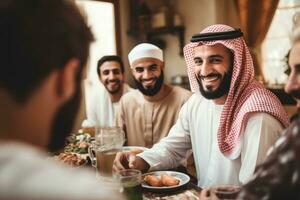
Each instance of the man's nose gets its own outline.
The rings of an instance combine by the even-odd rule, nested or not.
[[[211,68],[208,62],[204,61],[203,62],[201,68],[201,72],[200,72],[202,76],[206,76],[211,73]]]
[[[153,74],[150,70],[146,69],[145,69],[143,73],[143,79],[149,79],[153,77]]]
[[[114,78],[116,77],[115,74],[113,72],[110,72],[108,77],[109,79],[110,80],[116,79]]]

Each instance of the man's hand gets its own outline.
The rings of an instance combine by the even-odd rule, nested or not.
[[[116,155],[113,166],[113,171],[117,172],[122,170],[130,168],[133,169],[137,169],[143,172],[144,172],[148,171],[149,167],[150,167],[148,163],[140,157],[136,156],[133,154],[129,152],[120,152]]]

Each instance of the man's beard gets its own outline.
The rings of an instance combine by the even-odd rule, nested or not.
[[[225,95],[226,94],[228,94],[230,87],[232,76],[232,66],[229,71],[226,73],[224,75],[221,82],[220,81],[219,87],[212,91],[209,91],[205,90],[201,80],[201,77],[197,76],[196,75],[196,79],[199,85],[199,89],[201,94],[207,99],[217,99]],[[215,75],[219,77],[219,78],[223,76],[220,74],[213,74]],[[210,76],[209,74],[208,76]]]
[[[104,85],[106,89],[110,94],[114,94],[118,93],[121,89],[122,88],[121,81],[118,79],[117,79],[113,81],[107,81],[109,80],[105,81]],[[113,90],[109,90],[107,86],[109,83],[110,82],[115,82],[119,84],[117,88]]]
[[[139,91],[143,94],[147,96],[153,96],[157,94],[160,90],[162,85],[163,85],[164,79],[164,75],[163,71],[161,71],[161,75],[157,78],[156,78],[155,82],[156,81],[153,87],[151,88],[145,89],[141,82],[137,80],[134,77],[134,81]]]
[[[76,90],[74,96],[64,104],[58,111],[53,121],[51,133],[48,145],[48,150],[51,152],[57,152],[57,151],[62,149],[65,145],[65,141],[71,132],[74,124],[75,122],[76,115],[77,115],[80,103],[81,93],[80,89],[80,85],[78,82],[77,85]]]

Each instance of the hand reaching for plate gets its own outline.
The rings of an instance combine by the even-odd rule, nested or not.
[[[116,155],[113,166],[113,170],[116,172],[126,169],[130,168],[133,169],[137,169],[143,172],[147,171],[149,168],[150,167],[148,163],[140,157],[139,157],[135,155],[130,152],[120,152]]]

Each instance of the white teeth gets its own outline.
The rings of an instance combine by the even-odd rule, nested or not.
[[[153,80],[148,80],[150,81],[144,81],[144,83],[149,84],[153,82]]]
[[[213,81],[218,79],[218,77],[217,76],[214,76],[210,77],[205,77],[204,80],[207,81]]]

